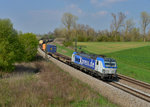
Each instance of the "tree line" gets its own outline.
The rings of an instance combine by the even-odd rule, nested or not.
[[[25,34],[18,32],[13,27],[13,26],[12,22],[8,19],[0,19],[0,71],[12,71],[14,68],[14,63],[18,62],[22,62],[26,61],[26,62],[30,61],[34,59],[37,52],[38,41],[35,34],[31,33],[23,33]]]
[[[81,24],[77,24],[78,17],[70,13],[64,13],[62,17],[62,24],[65,26],[62,28],[57,28],[54,30],[53,37],[61,37],[65,38],[64,45],[67,46],[72,44],[72,40],[73,41],[76,39],[81,42],[93,41],[94,42],[118,42],[122,41],[126,42],[133,41],[150,41],[150,29],[148,29],[148,27],[150,23],[150,14],[149,14],[146,12],[141,12],[141,14],[140,19],[141,17],[140,24],[140,28],[136,27],[136,24],[133,19],[127,19],[127,17],[124,13],[120,12],[116,14],[112,13],[112,21],[110,25],[110,31],[108,30],[102,30],[96,31],[88,25]]]

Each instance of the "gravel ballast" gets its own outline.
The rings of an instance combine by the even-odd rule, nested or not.
[[[150,89],[145,88],[135,84],[127,81],[125,80],[120,79],[119,82],[129,86],[135,88],[144,92],[150,94]]]
[[[91,86],[94,90],[98,91],[101,95],[106,97],[107,98],[111,101],[123,107],[150,107],[150,103],[147,102],[134,96],[127,93],[108,84],[91,76],[84,73],[63,63],[49,56],[48,55],[49,60],[50,60],[58,66],[65,71],[71,73],[69,74],[76,78],[85,83],[86,83]],[[39,52],[44,58],[45,56],[44,52],[39,49],[38,50]]]

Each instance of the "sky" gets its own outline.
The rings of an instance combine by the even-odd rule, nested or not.
[[[126,15],[126,19],[131,19],[135,22],[137,27],[139,27],[140,23],[140,13],[143,11],[147,11],[145,12],[150,13],[150,0],[0,0],[0,19],[9,18],[13,24],[15,29],[24,33],[30,32],[38,34],[42,34],[50,32],[52,32],[57,28],[63,27],[63,25],[61,21],[62,15],[67,12],[68,12],[78,17],[77,23],[79,24],[83,24],[88,25],[96,30],[96,31],[101,30],[110,29],[110,25],[112,21],[112,17],[111,14],[113,13],[117,14],[120,12],[124,13]]]

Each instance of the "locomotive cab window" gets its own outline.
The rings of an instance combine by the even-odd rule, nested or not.
[[[80,62],[80,59],[75,57],[75,61]]]
[[[99,64],[98,60],[96,64],[98,65]]]
[[[112,59],[107,58],[106,60],[105,58],[105,66],[108,67],[116,67],[116,61]]]

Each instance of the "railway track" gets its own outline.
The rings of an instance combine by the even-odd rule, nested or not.
[[[135,89],[124,84],[122,84],[119,82],[109,82],[111,83],[107,83],[109,84],[124,91],[137,97],[148,102],[150,102],[150,94],[145,93],[142,91]],[[145,88],[150,89],[150,84],[145,83],[131,78],[124,76],[120,74],[118,74],[118,76],[119,78],[127,81],[140,86]],[[59,54],[59,56],[61,56],[68,59],[69,60],[70,60],[72,59],[66,56],[64,57],[63,55]]]
[[[149,89],[150,89],[150,84],[140,81],[134,79],[120,74],[118,74],[118,77],[121,79],[129,82],[137,85],[144,88]]]
[[[144,93],[144,92],[128,86],[119,82],[109,82],[108,84],[120,89],[130,94],[132,94],[132,95],[137,97],[145,101],[150,102],[150,94]],[[121,79],[123,79],[134,84],[139,85],[142,87],[150,89],[150,84],[145,83],[131,78],[124,76],[119,74],[118,77]],[[53,56],[55,58],[68,65],[70,65],[69,61],[70,62],[71,62],[71,58],[67,56],[57,53],[53,55],[50,56]]]
[[[107,84],[109,84],[124,91],[137,97],[150,103],[150,94],[145,93],[142,91],[136,89],[123,84],[119,82],[110,82]]]

